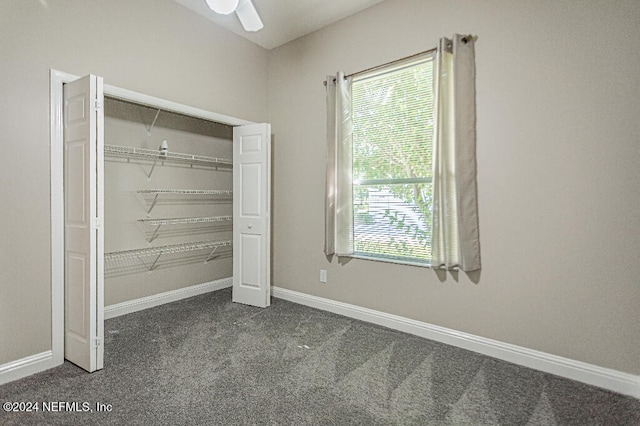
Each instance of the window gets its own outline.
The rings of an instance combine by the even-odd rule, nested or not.
[[[354,255],[402,262],[428,264],[431,258],[432,164],[433,116],[433,54],[426,54],[410,61],[379,69],[353,78],[352,87],[353,159],[353,241]]]
[[[472,271],[481,269],[477,193],[476,164],[475,53],[473,36],[455,34],[453,39],[441,38],[433,56],[425,54],[354,75],[347,76],[341,71],[326,79],[327,133],[327,159],[325,217],[325,255],[330,256],[355,256],[424,265],[436,269]]]

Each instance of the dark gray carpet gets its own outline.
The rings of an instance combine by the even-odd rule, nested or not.
[[[0,413],[0,425],[43,424],[284,424],[368,425],[385,424],[628,425],[640,425],[640,401],[627,397],[406,334],[276,299],[269,309],[259,309],[231,303],[231,293],[228,289],[105,321],[105,369],[90,375],[69,363],[56,368],[0,387],[0,401],[47,402],[88,402],[93,412],[60,412]],[[95,412],[95,402],[112,405],[111,412]]]

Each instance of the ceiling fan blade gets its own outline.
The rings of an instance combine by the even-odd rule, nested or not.
[[[260,17],[257,12],[251,0],[240,0],[238,7],[236,9],[236,13],[241,23],[245,30],[253,32],[261,30],[263,28],[263,24]]]

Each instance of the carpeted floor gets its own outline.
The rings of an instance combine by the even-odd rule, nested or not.
[[[0,425],[45,424],[222,424],[294,424],[353,425],[399,424],[612,425],[640,425],[640,401],[627,397],[406,334],[276,299],[269,309],[259,309],[231,303],[230,288],[105,321],[105,369],[91,375],[68,363],[56,368],[0,387],[0,402],[39,402],[39,412],[6,413],[0,410]],[[89,412],[59,411],[67,408],[81,410],[88,408]],[[111,410],[98,412],[96,402]],[[44,401],[48,404],[48,413],[42,410]]]

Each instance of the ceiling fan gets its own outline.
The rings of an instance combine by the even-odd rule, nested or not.
[[[252,32],[258,31],[263,28],[263,24],[251,0],[205,0],[208,7],[216,13],[227,15],[235,12],[245,30]]]

